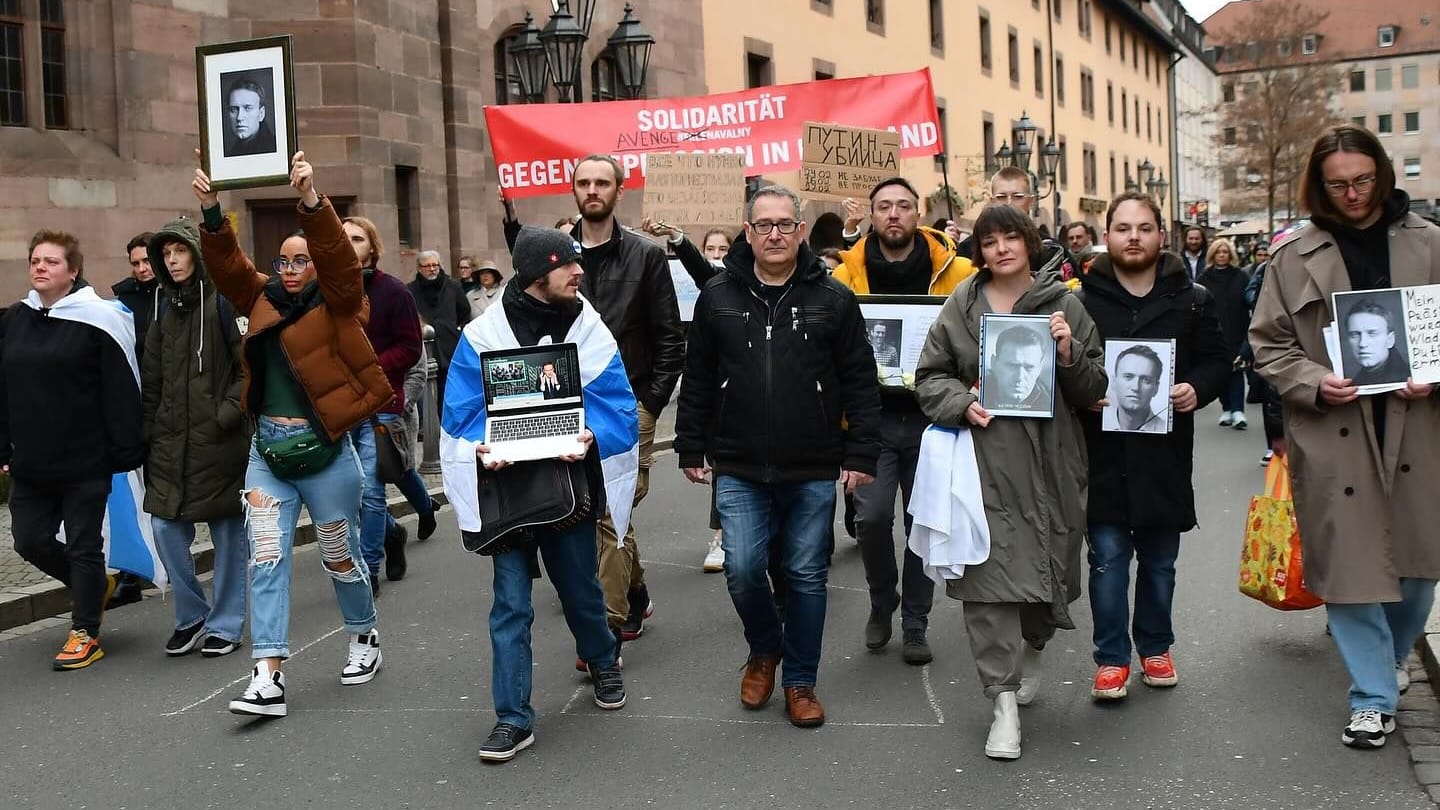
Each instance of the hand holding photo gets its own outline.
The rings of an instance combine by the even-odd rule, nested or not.
[[[1110,377],[1110,388],[1106,398],[1108,403],[1102,412],[1102,431],[1164,434],[1170,432],[1172,416],[1171,391],[1174,384],[1174,364],[1175,344],[1173,340],[1106,340],[1105,345],[1105,365]]]
[[[297,150],[293,73],[290,39],[287,35],[196,47],[196,67],[200,115],[201,165],[215,190],[286,184],[290,181],[290,158]]]
[[[1380,393],[1402,387],[1411,376],[1406,325],[1406,316],[1402,291],[1398,289],[1335,293],[1333,303],[1339,348],[1337,373],[1343,378],[1351,380],[1362,395]]]
[[[1047,315],[1005,315],[992,313],[982,315],[980,349],[980,403],[991,416],[1049,418],[1054,416],[1054,384],[1056,360],[1056,344],[1051,332],[1051,318]]]

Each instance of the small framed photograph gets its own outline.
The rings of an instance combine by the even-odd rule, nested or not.
[[[865,322],[866,334],[871,346],[877,367],[880,384],[886,388],[913,390],[916,367],[931,325],[937,317],[946,297],[923,295],[860,295],[858,299]]]
[[[1165,434],[1171,431],[1173,411],[1170,395],[1174,382],[1175,340],[1125,340],[1113,339],[1105,341],[1105,365],[1110,381],[1106,399],[1109,403],[1102,412],[1102,431]]]
[[[1399,289],[1374,290],[1335,293],[1333,297],[1340,376],[1352,380],[1362,394],[1380,393],[1403,387],[1411,375],[1407,329],[1407,314],[1403,292]]]
[[[1056,363],[1056,344],[1051,334],[1048,315],[1012,315],[988,313],[982,315],[980,343],[980,401],[982,406],[994,416],[1049,418],[1054,416],[1054,386]]]
[[[196,47],[196,58],[202,167],[217,190],[287,184],[289,180],[289,159],[298,149],[291,40],[288,35]]]

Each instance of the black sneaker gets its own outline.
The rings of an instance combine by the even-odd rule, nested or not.
[[[904,630],[901,650],[903,662],[913,665],[922,665],[930,663],[933,659],[933,655],[927,639],[926,630]]]
[[[1366,749],[1377,749],[1384,746],[1388,734],[1394,732],[1395,728],[1393,716],[1388,716],[1375,709],[1366,709],[1353,712],[1347,725],[1342,733],[1342,743],[1350,747]]]
[[[166,655],[174,657],[182,656],[192,651],[202,640],[204,625],[202,621],[188,628],[175,630],[166,642],[165,649]]]
[[[240,647],[240,643],[235,641],[231,641],[212,635],[206,638],[200,650],[202,656],[209,657],[220,657],[233,652]]]
[[[439,508],[439,504],[431,498],[429,511],[420,513],[418,522],[417,537],[419,541],[426,541],[432,536],[437,527],[436,513]]]
[[[872,607],[869,617],[865,626],[865,646],[872,651],[877,651],[884,648],[888,643],[892,634],[892,624],[890,612]]]
[[[618,666],[612,664],[601,669],[590,665],[589,671],[594,693],[594,699],[595,705],[602,709],[613,710],[622,708],[626,702],[626,698],[621,671]]]
[[[271,717],[282,717],[287,715],[288,710],[284,694],[285,690],[284,677],[281,671],[268,671],[263,664],[257,664],[252,671],[252,677],[241,696],[229,702],[229,711],[235,714]]]
[[[627,619],[621,626],[622,637],[626,641],[632,641],[639,638],[644,633],[644,621],[653,615],[655,607],[648,594],[648,588],[643,585],[631,590],[628,592],[629,612]]]
[[[512,759],[522,750],[532,745],[535,739],[533,732],[508,723],[501,722],[496,724],[489,736],[481,746],[478,753],[480,760],[487,762],[506,762]]]
[[[392,581],[403,580],[408,568],[405,545],[408,539],[408,530],[402,525],[396,522],[391,529],[387,531],[384,540],[386,578]]]

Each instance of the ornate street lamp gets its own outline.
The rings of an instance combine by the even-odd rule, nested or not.
[[[1147,156],[1137,167],[1137,171],[1138,185],[1146,187],[1148,189],[1152,188],[1151,183],[1153,179],[1155,171],[1155,166],[1149,161]]]
[[[1014,165],[1013,157],[1013,153],[1007,142],[1002,140],[1002,144],[995,154],[996,163],[1001,167]]]
[[[607,48],[612,52],[616,67],[618,83],[625,97],[633,99],[641,97],[644,93],[651,51],[656,41],[634,16],[632,5],[627,2],[622,20],[607,41]]]
[[[516,43],[509,48],[512,64],[519,81],[522,96],[527,103],[543,102],[549,78],[545,49],[540,39],[540,32],[534,22],[533,17],[528,11],[525,16],[524,27],[516,36]]]
[[[1162,170],[1158,180],[1154,181],[1154,195],[1157,202],[1163,206],[1169,188],[1169,184],[1164,178]]]
[[[580,28],[585,32],[587,39],[591,31],[591,23],[598,0],[572,0],[576,8],[574,15]],[[562,6],[568,6],[572,4],[569,0],[551,0],[552,12],[559,12]]]
[[[1061,155],[1055,138],[1051,138],[1044,146],[1041,151],[1041,169],[1053,186]]]
[[[570,12],[566,0],[559,0],[554,5],[556,10],[538,36],[544,47],[547,64],[562,103],[573,101],[579,74],[580,59],[587,36]]]
[[[1037,129],[1036,125],[1029,118],[1027,113],[1022,110],[1022,117],[1012,130],[1012,135],[1014,142],[1015,165],[1028,172],[1030,157],[1033,153],[1033,136]]]
[[[1124,188],[1126,192],[1134,192],[1139,190],[1139,186],[1131,176],[1127,175],[1125,179],[1125,183]]]

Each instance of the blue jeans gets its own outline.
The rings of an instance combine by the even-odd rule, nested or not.
[[[427,487],[423,479],[413,466],[407,470],[397,487],[418,514],[424,514],[432,511],[432,501]]]
[[[498,721],[532,729],[536,714],[531,704],[533,661],[531,633],[534,617],[528,549],[521,548],[493,556],[493,601],[489,617],[492,652],[492,697]],[[538,549],[561,602],[567,624],[576,642],[577,655],[591,665],[601,669],[615,663],[616,640],[607,623],[605,601],[597,574],[597,548],[593,518],[563,532],[542,534]]]
[[[1143,658],[1166,652],[1174,643],[1171,615],[1175,585],[1175,567],[1179,552],[1180,532],[1167,529],[1136,529],[1114,524],[1090,523],[1089,528],[1089,595],[1094,625],[1094,660],[1097,665],[1128,666],[1131,662],[1131,635],[1133,631],[1134,649]],[[1137,559],[1135,606],[1132,623],[1129,614],[1129,569],[1132,556]]]
[[[157,551],[174,591],[175,627],[182,630],[204,623],[204,635],[217,637],[233,643],[240,642],[246,613],[248,548],[244,517],[237,516],[207,521],[214,549],[213,582],[214,606],[210,605],[196,574],[191,549],[195,534],[195,523],[152,517],[151,522]]]
[[[363,477],[361,466],[349,437],[342,437],[340,452],[330,465],[315,474],[287,481],[275,476],[252,443],[245,483],[247,524],[251,550],[251,631],[253,658],[289,657],[288,634],[293,543],[301,505],[306,507],[312,520],[322,564],[332,582],[346,631],[353,634],[368,633],[376,624],[376,614],[366,567],[360,563],[359,514]],[[307,426],[279,424],[262,415],[258,422],[256,439],[278,439],[309,431]],[[257,492],[262,504],[251,504],[248,497]]]
[[[376,576],[385,557],[384,539],[394,522],[387,509],[385,484],[379,478],[374,428],[367,419],[351,429],[350,436],[364,473],[364,482],[361,499],[360,518],[360,544],[365,563],[371,577]],[[377,418],[382,424],[391,425],[400,421],[399,414],[378,413]]]
[[[727,587],[741,621],[752,656],[782,655],[782,687],[815,685],[820,657],[827,604],[827,585],[836,489],[834,480],[763,484],[721,474],[716,480],[716,504],[722,524]],[[780,546],[780,561],[788,587],[784,620],[778,613],[767,575],[772,537]]]
[[[1434,599],[1436,580],[1401,578],[1401,602],[1361,604],[1330,604],[1326,606],[1331,633],[1352,680],[1349,695],[1350,710],[1376,709],[1388,714],[1395,713],[1398,700],[1395,666],[1406,659],[1423,630]]]

